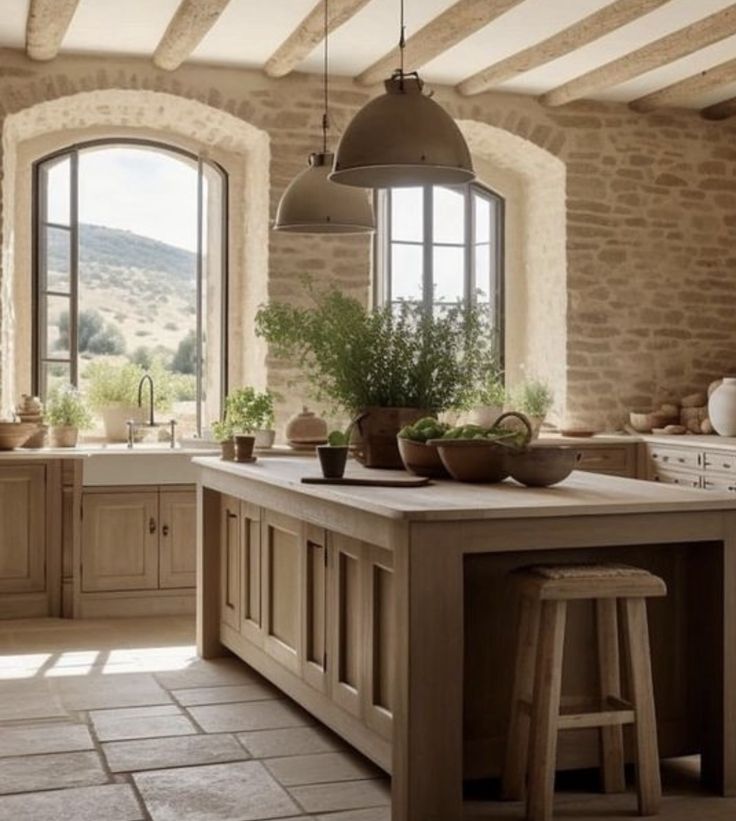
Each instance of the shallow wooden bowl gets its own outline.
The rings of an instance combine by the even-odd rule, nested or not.
[[[508,448],[491,440],[451,439],[434,439],[427,444],[436,446],[443,464],[451,476],[458,481],[473,483],[495,483],[503,481],[509,474],[506,465],[506,453]]]
[[[8,422],[0,422],[0,451],[7,451],[23,446],[27,441],[37,430],[38,425],[30,423]]]
[[[506,464],[511,477],[521,484],[532,487],[547,487],[558,483],[566,479],[575,468],[581,457],[581,453],[574,447],[561,445],[541,445],[535,444],[524,450],[516,451],[509,451],[507,455]]]
[[[448,478],[449,474],[441,459],[436,445],[418,442],[398,437],[397,441],[400,455],[407,471],[418,476],[432,478]]]

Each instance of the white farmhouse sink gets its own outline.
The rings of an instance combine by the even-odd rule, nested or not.
[[[167,445],[156,445],[136,444],[131,450],[124,444],[109,444],[98,446],[81,446],[87,457],[83,462],[83,486],[139,485],[192,484],[196,482],[197,471],[190,461],[195,456],[207,455],[210,451],[205,451],[200,448],[171,448]]]

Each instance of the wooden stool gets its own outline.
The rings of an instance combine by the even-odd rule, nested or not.
[[[633,724],[635,739],[639,815],[653,815],[658,812],[661,790],[646,606],[646,597],[667,595],[664,581],[646,571],[622,565],[533,566],[513,573],[521,585],[521,595],[512,702],[502,789],[504,799],[521,800],[528,774],[527,821],[547,821],[552,818],[558,730],[598,727],[601,733],[601,754],[604,792],[611,793],[625,791],[624,754],[622,724]],[[564,638],[568,600],[594,599],[596,611],[600,699],[593,710],[560,709]],[[618,622],[619,613],[622,619],[630,702],[621,699]]]

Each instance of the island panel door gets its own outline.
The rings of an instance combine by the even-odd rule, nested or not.
[[[241,579],[241,634],[250,641],[260,647],[263,643],[263,620],[261,586],[262,582],[261,559],[261,509],[252,503],[242,501],[240,505],[240,557]]]
[[[45,467],[41,465],[7,466],[3,465],[0,469],[0,521],[2,525],[0,532],[0,593],[15,593],[42,592],[46,589],[45,572],[46,551],[45,514]]]
[[[221,497],[220,582],[220,618],[222,622],[232,629],[239,632],[241,619],[240,569],[240,501],[236,498],[224,495]]]
[[[327,692],[327,572],[328,556],[327,535],[325,529],[310,525],[304,525],[304,544],[302,553],[304,564],[303,574],[304,582],[304,613],[302,618],[304,657],[302,675],[309,684],[322,692]]]
[[[196,583],[196,493],[192,491],[175,491],[160,489],[160,571],[159,584],[162,589],[173,588],[194,588]]]

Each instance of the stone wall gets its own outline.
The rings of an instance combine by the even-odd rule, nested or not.
[[[704,122],[694,113],[638,115],[617,104],[583,103],[557,110],[545,109],[528,97],[494,94],[462,99],[450,89],[437,88],[437,98],[459,119],[482,134],[480,154],[522,178],[532,159],[547,154],[564,164],[566,172],[549,202],[558,201],[562,190],[568,206],[555,217],[562,229],[540,240],[544,245],[521,270],[507,270],[507,277],[523,277],[531,307],[527,314],[525,369],[549,375],[558,392],[560,413],[569,424],[619,424],[627,407],[649,405],[652,399],[699,387],[736,365],[734,238],[736,234],[736,124]],[[0,53],[0,118],[5,126],[20,112],[49,100],[64,103],[35,126],[63,135],[65,109],[73,107],[76,94],[112,89],[153,92],[201,103],[201,115],[191,122],[183,100],[177,130],[201,146],[212,144],[223,114],[267,135],[270,152],[268,181],[271,218],[283,189],[319,143],[321,91],[319,77],[296,74],[276,82],[255,71],[187,65],[173,73],[159,72],[148,60],[86,57],[61,58],[47,64],[33,64],[18,52]],[[366,300],[370,299],[371,243],[366,237],[338,238],[302,237],[269,233],[266,282],[241,281],[232,310],[247,317],[230,347],[239,350],[243,378],[262,379],[255,371],[264,360],[264,352],[249,350],[247,293],[291,299],[298,295],[297,277],[307,272]],[[345,79],[334,78],[332,95],[333,123],[337,132],[371,95]],[[29,262],[13,256],[13,218],[3,201],[3,293],[7,302],[11,278],[29,276]],[[292,372],[283,364],[268,362],[268,383],[286,396],[281,417],[300,404],[302,391],[288,386]],[[109,121],[108,128],[161,130],[154,106],[140,124],[133,115]],[[3,193],[31,169],[12,166],[7,155],[8,130],[3,127]],[[6,362],[13,335],[11,306],[5,306],[2,333],[3,357]],[[243,206],[265,176],[251,167],[243,178]],[[230,243],[249,257],[248,236],[234,223]],[[559,248],[551,264],[545,249],[559,243],[563,233],[566,262],[559,264]],[[540,201],[527,186],[530,219],[540,219]],[[226,134],[220,148],[235,161],[238,151]],[[502,134],[517,136],[511,152]],[[526,240],[531,247],[540,238],[530,231]],[[553,349],[556,361],[544,360]]]

